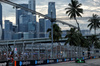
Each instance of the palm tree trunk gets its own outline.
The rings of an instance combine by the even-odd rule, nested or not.
[[[80,27],[78,22],[76,18],[75,19],[78,26],[78,31],[81,33]],[[80,57],[80,56],[79,53],[80,55],[79,51],[79,47],[82,45],[79,45],[78,48],[78,57]]]
[[[78,31],[81,33],[79,24],[76,18],[75,19],[78,27]]]
[[[94,28],[94,33],[96,36],[96,28]]]

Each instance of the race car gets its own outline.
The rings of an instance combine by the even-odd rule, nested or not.
[[[81,58],[77,58],[75,61],[77,63],[85,63],[85,59]]]

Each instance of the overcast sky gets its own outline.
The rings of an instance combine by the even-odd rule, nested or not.
[[[67,11],[63,10],[67,7],[68,7],[68,3],[70,3],[70,0],[36,0],[36,11],[41,12],[39,13],[47,14],[48,10],[48,2],[56,2],[56,12],[57,18],[69,17],[64,13]],[[100,17],[100,0],[78,0],[81,4],[82,2],[82,7],[80,8],[83,8],[84,12],[85,13],[81,15],[84,17],[91,17],[93,13],[96,14],[98,14]],[[9,20],[15,24],[15,9],[13,9],[13,7],[7,4],[2,3],[3,9],[3,22],[5,20]],[[83,20],[78,20],[78,21],[80,24],[81,29],[88,29],[90,28],[87,28],[87,24],[90,23],[86,21],[89,21],[85,19]],[[12,1],[19,4],[19,3],[21,4],[25,3],[23,4],[28,3],[28,0],[9,0]],[[65,20],[67,21],[63,20],[66,22],[74,25],[77,26],[74,20]],[[69,27],[65,25],[60,24],[60,26],[63,30],[68,29],[69,29]],[[100,33],[100,30],[96,31],[99,33]]]

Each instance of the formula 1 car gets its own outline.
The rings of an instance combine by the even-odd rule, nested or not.
[[[77,58],[75,61],[77,63],[85,63],[85,59],[81,58]]]

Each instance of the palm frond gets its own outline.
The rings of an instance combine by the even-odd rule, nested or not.
[[[51,28],[50,28],[46,31],[49,32],[51,31]]]
[[[82,17],[80,13],[76,11],[77,16],[80,17],[78,16]]]
[[[68,10],[67,12],[66,10],[66,14],[70,13],[71,11],[72,10]]]
[[[91,22],[90,25],[89,23],[87,27],[91,26],[92,24]]]
[[[72,8],[65,8],[66,11],[67,9],[70,10]]]
[[[71,3],[69,3],[68,6],[73,7]]]
[[[83,13],[83,9],[81,8],[77,8],[77,12],[84,14]]]
[[[92,17],[87,21],[90,22],[91,22],[87,27],[91,26],[90,27],[90,31],[92,29],[97,30],[95,29],[99,28],[100,24],[100,20],[97,14],[93,14]]]
[[[69,41],[69,40],[66,40],[65,45],[70,42]]]
[[[95,27],[92,25],[90,26],[90,30]]]
[[[76,8],[77,6],[77,8],[82,6],[81,2],[80,4],[77,4]]]

